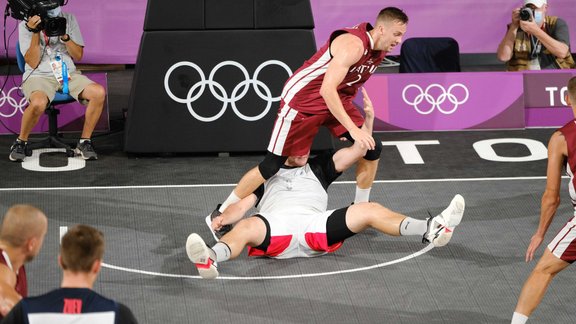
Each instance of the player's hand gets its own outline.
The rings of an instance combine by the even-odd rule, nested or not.
[[[535,234],[532,237],[526,253],[525,261],[528,262],[532,261],[534,257],[534,254],[543,241],[544,238],[543,235]]]
[[[373,105],[369,96],[365,88],[363,86],[361,89],[363,96],[363,111],[364,109],[366,119],[373,118],[374,118],[374,110]]]
[[[41,22],[41,17],[37,15],[36,15],[29,18],[26,24],[29,29],[36,29]]]
[[[211,228],[216,231],[220,230],[223,225],[224,225],[223,222],[224,219],[221,214],[220,216],[214,217],[214,219],[212,219]]]
[[[350,130],[350,134],[356,143],[357,141],[363,149],[374,150],[375,146],[375,142],[372,136],[363,131],[359,128],[355,127],[357,128]]]

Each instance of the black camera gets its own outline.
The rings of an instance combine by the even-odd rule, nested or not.
[[[521,20],[525,21],[529,21],[533,20],[534,15],[534,11],[529,7],[522,7],[519,14]]]
[[[26,20],[33,16],[37,15],[40,16],[42,21],[33,32],[37,32],[44,30],[47,36],[51,37],[56,36],[61,36],[66,34],[66,19],[62,17],[48,17],[48,11],[56,8],[64,4],[64,0],[8,0],[8,4],[10,11],[10,15],[17,20]]]

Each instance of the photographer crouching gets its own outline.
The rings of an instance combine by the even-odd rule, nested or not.
[[[524,0],[524,7],[514,9],[512,13],[512,21],[508,26],[507,32],[498,47],[497,54],[498,59],[506,63],[507,71],[554,69],[568,69],[576,67],[570,49],[570,39],[568,26],[564,20],[555,16],[547,16],[548,7],[547,0]]]
[[[92,145],[91,136],[103,109],[106,94],[104,87],[92,81],[76,70],[74,61],[80,61],[83,55],[84,41],[74,14],[62,12],[61,7],[65,4],[63,0],[45,0],[41,1],[31,0],[12,0],[12,5],[13,16],[23,15],[24,19],[19,25],[19,36],[20,50],[24,56],[26,64],[23,77],[22,90],[29,104],[24,112],[22,120],[20,134],[11,147],[9,157],[11,161],[23,162],[28,152],[27,147],[28,137],[57,91],[68,93],[75,99],[86,106],[85,120],[80,140],[75,149],[75,153],[84,159],[89,160],[97,159],[97,155]],[[25,13],[16,11],[22,6],[27,9]]]

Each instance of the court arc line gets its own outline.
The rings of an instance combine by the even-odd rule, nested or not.
[[[424,248],[419,251],[398,259],[370,266],[358,268],[336,271],[315,273],[295,275],[273,276],[246,277],[228,276],[223,276],[217,277],[217,279],[224,280],[274,280],[293,279],[317,277],[341,274],[364,271],[396,264],[406,261],[424,254],[433,249],[434,248],[433,244],[429,244]],[[102,263],[102,267],[110,269],[128,272],[162,277],[199,279],[203,279],[199,276],[187,275],[170,274],[134,269],[112,265],[106,263]]]
[[[193,188],[216,187],[233,187],[237,184],[230,183],[228,184],[204,184],[182,185],[152,185],[130,186],[104,186],[82,187],[59,187],[15,188],[0,188],[0,192],[5,191],[36,191],[40,190],[47,191],[70,190],[104,190],[127,189],[153,189],[176,188]],[[430,179],[419,179],[397,180],[375,180],[374,183],[382,183],[386,184],[391,183],[416,183],[439,182],[467,182],[490,181],[510,181],[533,180],[545,180],[547,176],[534,176],[530,177],[504,177],[482,178],[462,178]],[[355,181],[336,181],[331,184],[351,184],[356,183]],[[562,176],[563,179],[569,179],[569,176]]]

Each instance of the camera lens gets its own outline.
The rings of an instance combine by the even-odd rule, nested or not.
[[[530,21],[532,18],[532,10],[529,8],[522,8],[520,11],[519,15],[521,20],[526,21]]]

